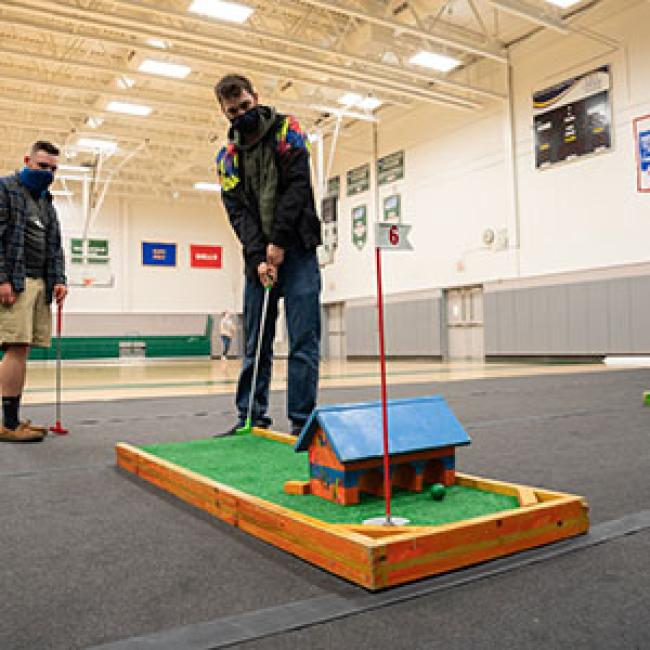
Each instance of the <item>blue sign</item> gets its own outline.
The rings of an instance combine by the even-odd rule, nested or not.
[[[650,131],[641,131],[639,134],[639,160],[641,171],[645,173],[650,171]]]
[[[177,251],[177,245],[172,243],[142,242],[142,265],[176,267]]]

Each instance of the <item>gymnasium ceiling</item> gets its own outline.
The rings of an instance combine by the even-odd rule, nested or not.
[[[344,125],[363,119],[379,118],[388,106],[408,108],[424,102],[440,110],[475,112],[505,97],[507,45],[536,30],[547,29],[566,34],[578,29],[578,20],[596,4],[621,0],[582,0],[563,10],[546,0],[243,0],[253,13],[240,24],[189,12],[193,0],[3,0],[0,6],[0,135],[4,144],[0,153],[0,173],[7,173],[19,166],[27,144],[41,137],[64,145],[67,165],[91,168],[95,181],[111,180],[111,196],[173,199],[202,199],[211,196],[193,188],[197,181],[215,181],[213,158],[227,131],[212,92],[213,84],[224,72],[239,71],[252,76],[263,101],[298,116],[310,132],[330,133],[338,118]],[[422,50],[454,57],[459,65],[447,74],[414,64],[409,59]],[[186,66],[184,78],[172,78],[139,70],[146,59]],[[106,156],[78,143],[82,137],[116,142],[116,151]],[[342,95],[349,93],[383,102],[376,110],[339,103]],[[117,113],[108,110],[110,101],[139,106],[146,116]],[[68,190],[78,193],[80,172],[73,169],[63,174]]]

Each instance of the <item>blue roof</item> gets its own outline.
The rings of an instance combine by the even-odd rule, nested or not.
[[[450,446],[470,445],[470,439],[441,395],[388,401],[389,454],[411,453]],[[303,429],[294,448],[297,452],[306,451],[319,425],[326,434],[340,462],[351,462],[363,459],[383,456],[383,438],[381,402],[351,404],[316,407]]]

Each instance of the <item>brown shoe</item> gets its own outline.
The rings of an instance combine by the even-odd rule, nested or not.
[[[32,430],[45,436],[48,434],[48,428],[40,425],[36,425],[29,420],[24,420],[20,424]]]
[[[0,430],[0,441],[4,442],[19,443],[25,443],[40,442],[44,439],[44,435],[32,429],[24,423],[21,423],[15,430],[9,429],[3,426]]]

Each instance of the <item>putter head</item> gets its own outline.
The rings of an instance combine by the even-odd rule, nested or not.
[[[243,435],[250,434],[252,431],[252,423],[250,418],[247,418],[244,426],[237,429],[236,432],[237,435]]]

